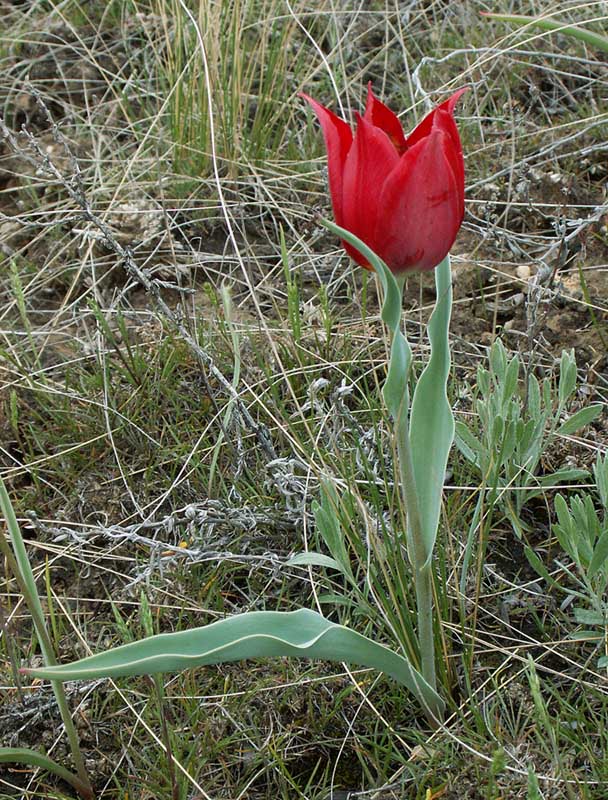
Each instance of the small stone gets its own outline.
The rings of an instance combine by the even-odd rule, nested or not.
[[[523,281],[528,281],[531,276],[531,268],[527,265],[521,265],[516,268],[515,272],[518,278]]]

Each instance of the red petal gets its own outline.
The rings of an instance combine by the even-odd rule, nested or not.
[[[377,247],[374,235],[379,206],[378,201],[384,183],[388,176],[399,164],[399,156],[386,133],[380,128],[374,126],[357,114],[358,124],[356,133],[344,167],[343,192],[343,226],[361,239],[377,253]],[[363,265],[368,264],[359,254],[355,261]]]
[[[376,240],[381,243],[380,254],[393,272],[434,269],[447,254],[454,241],[462,220],[462,199],[458,177],[453,167],[453,145],[449,134],[435,127],[431,133],[406,151],[397,167],[386,180],[379,201],[379,211],[375,234]]]
[[[440,111],[448,113],[453,123],[453,115],[456,104],[459,99],[468,89],[468,86],[458,90],[449,98],[426,115],[407,138],[406,143],[407,147],[411,147],[423,138],[429,135],[433,126],[435,119],[435,115]],[[454,130],[458,144],[460,143],[457,129],[454,122],[454,127],[451,136]]]
[[[375,97],[369,81],[367,101],[364,118],[373,125],[383,130],[389,137],[391,141],[401,155],[406,149],[406,142],[401,123],[392,110]]]
[[[458,182],[462,216],[464,216],[464,162],[460,137],[453,115],[456,104],[460,98],[469,88],[465,87],[457,91],[450,97],[427,115],[414,130],[407,139],[407,148],[411,147],[429,135],[432,130],[441,130],[448,135],[451,145],[448,156]]]
[[[440,130],[447,135],[448,139],[446,154],[456,177],[461,205],[461,216],[464,217],[464,190],[465,186],[464,167],[464,162],[461,142],[456,124],[450,113],[440,108],[435,115],[433,127],[433,130]]]
[[[299,94],[309,103],[316,114],[322,128],[328,155],[328,164],[329,186],[335,220],[338,225],[343,225],[343,173],[345,162],[353,140],[352,132],[348,124],[332,112],[304,93]]]

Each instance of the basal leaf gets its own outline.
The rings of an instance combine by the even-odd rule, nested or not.
[[[384,646],[343,626],[333,623],[312,610],[302,609],[292,612],[253,612],[234,616],[200,628],[155,636],[111,649],[66,665],[26,670],[32,676],[62,681],[153,674],[253,658],[290,656],[343,662],[376,669],[388,675],[411,691],[427,711],[436,715],[444,709],[444,702],[407,659]]]

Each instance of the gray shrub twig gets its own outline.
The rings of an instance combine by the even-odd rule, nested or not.
[[[0,714],[0,728],[9,746],[13,746],[18,741],[22,732],[30,731],[41,720],[49,716],[60,717],[56,702],[49,685],[45,687],[40,687],[36,692],[27,694],[18,702],[5,703]],[[100,685],[104,683],[106,679],[99,679],[93,682],[79,683],[71,682],[66,691],[71,700],[82,695],[89,695]]]
[[[532,369],[535,362],[535,357],[542,340],[539,334],[543,321],[539,312],[542,303],[546,303],[553,299],[558,293],[552,286],[556,272],[565,266],[581,250],[581,239],[590,226],[598,222],[606,212],[607,205],[595,208],[593,213],[582,220],[578,220],[573,230],[569,234],[564,230],[561,237],[550,246],[542,256],[537,259],[539,267],[535,274],[530,280],[526,297],[526,319],[528,346],[528,354],[526,368],[528,372]],[[565,222],[563,228],[568,227]]]
[[[38,170],[46,173],[60,184],[80,210],[79,218],[86,221],[97,229],[104,244],[117,255],[129,276],[142,286],[153,299],[160,312],[175,328],[201,364],[214,378],[233,401],[235,410],[244,424],[254,435],[268,458],[277,458],[269,432],[263,424],[256,422],[236,390],[215,363],[212,357],[195,339],[185,325],[179,313],[171,309],[162,296],[158,281],[153,279],[149,271],[138,266],[130,248],[120,244],[109,225],[94,212],[90,204],[83,184],[82,175],[78,162],[65,138],[52,118],[48,109],[38,94],[34,93],[49,122],[54,138],[63,149],[69,162],[72,173],[68,178],[60,171],[29,130],[23,125],[22,132],[28,143],[32,154],[25,153],[14,135],[0,118],[0,133],[15,152],[24,157]]]
[[[236,553],[229,549],[237,536],[245,536],[244,550],[253,541],[255,532],[262,527],[280,532],[292,530],[302,516],[285,511],[280,512],[248,507],[233,507],[216,500],[208,500],[178,509],[161,519],[122,525],[117,524],[85,526],[51,525],[40,520],[32,512],[28,515],[32,527],[57,543],[67,541],[79,546],[90,545],[95,538],[117,545],[126,543],[140,547],[148,553],[148,566],[135,570],[134,579],[125,587],[129,589],[157,572],[162,574],[177,563],[197,564],[212,561],[229,561],[274,569],[284,566],[287,555],[267,551],[260,553]]]

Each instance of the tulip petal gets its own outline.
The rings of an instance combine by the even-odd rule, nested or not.
[[[345,162],[353,141],[352,131],[347,123],[332,112],[304,93],[298,95],[308,102],[316,114],[322,129],[328,155],[328,169],[329,185],[335,219],[338,225],[343,225],[343,174]]]
[[[460,141],[458,133],[453,117],[456,104],[460,98],[468,90],[468,86],[458,90],[449,98],[426,115],[423,119],[406,139],[406,144],[408,148],[413,146],[422,139],[427,137],[436,125],[435,117],[439,112],[443,112],[441,115],[441,126],[446,125],[446,120],[445,113],[446,111],[454,126],[449,126],[449,134],[455,144],[460,145]]]
[[[401,123],[392,110],[375,97],[372,90],[371,82],[369,81],[367,101],[364,118],[373,125],[383,130],[387,135],[399,153],[402,154],[406,148],[406,142]]]
[[[408,149],[428,136],[432,130],[439,129],[448,135],[452,144],[449,157],[453,169],[456,175],[459,188],[459,198],[462,217],[464,216],[464,189],[465,185],[464,172],[464,161],[459,133],[453,116],[456,104],[463,94],[469,90],[467,86],[455,92],[452,96],[434,109],[423,119],[406,140]]]
[[[462,216],[464,216],[464,190],[465,186],[464,167],[464,162],[460,138],[456,124],[451,113],[441,107],[435,116],[434,123],[434,128],[441,130],[449,136],[450,141],[449,156],[451,164],[456,176],[459,188],[459,197],[461,202]]]
[[[434,269],[449,252],[462,221],[463,204],[459,178],[453,165],[454,149],[450,134],[435,126],[428,136],[420,140],[405,152],[398,165],[386,179],[378,203],[379,210],[373,238],[379,243],[379,254],[394,272]]]
[[[399,164],[399,155],[386,133],[357,114],[357,130],[344,167],[343,188],[343,208],[344,220],[342,226],[366,243],[373,250],[377,251],[377,243],[373,236],[379,209],[378,198],[388,176]],[[361,266],[369,266],[363,256],[349,246],[348,251]]]
[[[457,91],[449,98],[428,114],[414,130],[407,139],[407,147],[411,147],[430,134],[431,130],[438,128],[448,134],[453,146],[451,157],[452,165],[457,176],[462,204],[462,212],[464,216],[464,163],[461,143],[458,131],[453,115],[457,101],[469,89],[466,87]]]

